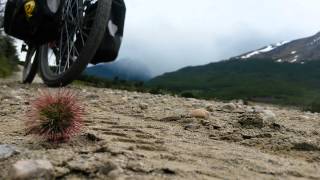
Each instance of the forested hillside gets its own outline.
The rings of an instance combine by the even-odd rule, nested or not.
[[[231,60],[208,64],[203,66],[187,67],[172,73],[168,73],[161,76],[157,77],[149,82],[148,86],[166,89],[186,96],[190,96],[208,99],[213,99],[215,98],[224,100],[239,99],[243,99],[282,104],[299,105],[308,104],[320,97],[320,61],[314,61],[303,64],[291,63],[280,63],[272,61],[268,59],[249,59],[245,61]]]

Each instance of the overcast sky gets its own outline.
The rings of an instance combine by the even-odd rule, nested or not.
[[[145,63],[150,69],[153,75],[157,75],[166,72],[176,70],[185,66],[194,65],[199,65],[221,60],[253,50],[269,44],[287,40],[291,40],[312,35],[320,30],[320,0],[195,0],[126,0],[127,10],[127,15],[124,40],[119,59],[124,58],[129,58],[134,61]]]

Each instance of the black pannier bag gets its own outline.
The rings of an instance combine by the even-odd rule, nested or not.
[[[7,34],[22,40],[28,43],[35,44],[39,45],[52,40],[56,39],[58,32],[58,20],[55,15],[59,10],[60,0],[8,0],[6,4],[4,18],[4,29]]]
[[[112,2],[112,6],[110,14],[110,17],[108,21],[105,34],[101,44],[91,62],[93,64],[97,64],[103,62],[109,62],[113,61],[117,58],[120,48],[124,31],[125,18],[126,14],[126,7],[124,1],[125,0],[113,0]]]

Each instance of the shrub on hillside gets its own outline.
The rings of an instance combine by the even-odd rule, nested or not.
[[[309,111],[315,113],[316,112],[320,113],[320,99],[316,99],[318,100],[313,101],[310,105],[304,108],[304,111]]]
[[[187,98],[196,98],[196,96],[193,92],[189,91],[182,91],[184,92],[180,93],[180,96]]]
[[[17,70],[18,59],[16,50],[14,44],[13,39],[12,39],[9,37],[8,36],[0,35],[0,77],[4,77],[8,76],[12,74],[12,72]]]

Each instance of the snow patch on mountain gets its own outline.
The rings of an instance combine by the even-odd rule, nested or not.
[[[247,59],[251,57],[259,54],[268,52],[273,50],[290,42],[288,41],[285,41],[281,42],[267,46],[263,48],[249,53],[245,55],[241,56],[241,59]]]
[[[289,62],[291,63],[293,63],[297,62],[299,56],[297,55],[293,57],[295,58]]]
[[[310,46],[315,45],[313,44],[318,44],[320,40],[320,36],[315,38],[314,37],[313,41],[308,44]]]

